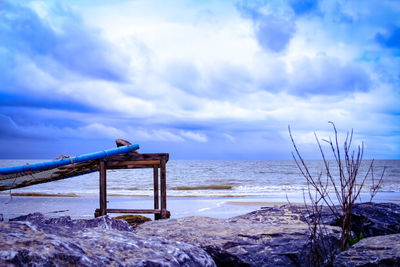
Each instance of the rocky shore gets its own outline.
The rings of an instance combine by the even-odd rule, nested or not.
[[[0,222],[0,266],[63,266],[68,265],[91,266],[103,266],[108,265],[121,266],[312,266],[310,251],[310,229],[305,217],[304,207],[284,205],[278,207],[267,208],[229,219],[220,219],[205,217],[190,217],[146,222],[134,228],[125,221],[115,219],[105,216],[89,220],[72,220],[68,217],[48,218],[39,213],[19,217],[9,222]],[[322,216],[325,232],[323,240],[316,239],[322,245],[328,243],[326,254],[334,256],[333,266],[400,266],[400,205],[389,203],[362,203],[355,206],[352,213],[353,229],[356,235],[365,237],[346,251],[340,252],[340,229],[336,217],[328,210],[323,211]]]

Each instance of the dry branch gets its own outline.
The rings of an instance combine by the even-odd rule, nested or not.
[[[340,148],[340,144],[336,127],[333,122],[329,122],[332,127],[334,135],[333,142],[332,138],[321,140],[327,143],[337,168],[337,177],[334,175],[332,166],[330,166],[316,132],[314,134],[323,162],[323,170],[316,176],[311,173],[309,168],[301,155],[293,137],[290,127],[288,127],[290,138],[294,148],[292,155],[297,166],[307,183],[308,196],[310,203],[308,205],[304,195],[304,202],[308,213],[308,217],[313,217],[313,221],[308,222],[311,234],[312,244],[315,243],[317,237],[324,234],[321,218],[322,205],[325,204],[341,223],[341,233],[342,251],[348,248],[352,233],[351,226],[351,215],[354,204],[360,198],[360,194],[368,177],[371,177],[372,185],[370,191],[370,202],[382,186],[385,168],[377,181],[374,175],[374,161],[372,160],[368,167],[366,174],[359,179],[359,173],[362,165],[364,152],[364,144],[358,145],[356,151],[351,150],[353,138],[353,130],[347,134],[343,146],[343,152]],[[314,255],[316,265],[320,264],[320,256]],[[311,247],[315,253],[320,253],[322,248],[315,248]],[[329,189],[333,189],[335,198],[332,198]],[[326,179],[322,180],[323,175],[326,175]]]

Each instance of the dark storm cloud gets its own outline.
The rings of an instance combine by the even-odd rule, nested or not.
[[[11,108],[25,107],[51,109],[68,110],[72,111],[73,110],[81,112],[94,112],[100,110],[98,109],[84,104],[77,101],[71,100],[66,99],[62,97],[53,95],[51,97],[45,98],[42,96],[38,96],[14,93],[4,93],[0,91],[0,106],[4,107],[7,106]]]
[[[280,52],[284,51],[290,42],[296,31],[295,23],[292,18],[288,17],[287,18],[281,17],[276,16],[271,14],[265,14],[261,13],[259,9],[263,6],[263,3],[256,2],[258,3],[256,4],[248,2],[244,2],[237,4],[237,8],[242,16],[245,18],[251,19],[253,23],[253,27],[256,39],[262,48],[268,51],[276,52]]]
[[[255,32],[258,42],[263,49],[270,50],[274,52],[280,52],[284,50],[288,45],[295,32],[295,25],[293,21],[283,19],[273,16],[263,16],[262,19],[255,22]]]
[[[47,20],[41,17],[31,9],[16,2],[3,1],[1,4],[0,21],[0,107],[7,107],[11,111],[19,110],[18,117],[22,120],[30,115],[34,109],[41,109],[75,111],[88,113],[100,110],[77,96],[65,94],[60,88],[65,85],[64,81],[70,82],[75,80],[96,79],[114,82],[125,82],[126,74],[123,70],[124,63],[115,62],[115,53],[110,52],[111,45],[100,37],[98,32],[88,28],[84,25],[81,19],[69,10],[59,5],[52,8],[57,24],[57,28]]]
[[[13,2],[3,1],[0,14],[0,33],[2,40],[0,46],[6,49],[15,56],[20,55],[35,59],[35,57],[48,57],[60,64],[70,71],[78,73],[81,75],[95,78],[116,81],[123,81],[126,79],[124,71],[124,66],[122,58],[118,58],[120,62],[113,58],[111,51],[111,45],[104,41],[98,33],[85,26],[80,18],[74,14],[69,10],[58,5],[52,11],[56,13],[61,22],[57,29],[47,21],[38,16],[33,10]],[[45,70],[48,66],[40,66]]]

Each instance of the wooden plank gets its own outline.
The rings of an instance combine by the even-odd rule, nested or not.
[[[106,212],[109,213],[119,213],[138,214],[154,214],[160,216],[161,216],[161,211],[160,209],[156,210],[158,209],[107,209]],[[95,217],[98,217],[99,215],[100,209],[96,209],[95,212]],[[166,218],[170,218],[170,211],[166,210]]]
[[[111,159],[111,160],[115,159],[119,160],[122,158],[129,158],[133,160],[152,160],[159,159],[163,158],[167,160],[169,158],[169,154],[167,153],[143,153],[145,154],[137,153],[128,153],[126,154],[121,154],[108,157],[107,159]]]
[[[138,161],[124,161],[120,162],[116,165],[114,166],[119,166],[136,165],[151,165],[160,164],[160,160],[142,160]]]
[[[106,215],[107,204],[106,187],[106,169],[104,161],[100,161],[99,179],[99,185],[100,205],[100,210],[99,215],[101,216]]]
[[[169,159],[169,154],[167,153],[148,153],[144,154],[136,153],[127,153],[129,154],[124,154],[111,156],[106,159],[107,163],[108,164],[113,165],[123,161],[138,161],[145,160],[143,161],[154,160],[160,160],[165,159],[167,163]]]
[[[106,209],[107,213],[133,213],[154,214],[160,214],[161,212],[161,210],[153,209]]]
[[[167,205],[166,186],[166,162],[165,160],[161,160],[160,173],[161,173],[160,176],[161,196],[161,217],[162,219],[166,219],[167,217]]]
[[[111,170],[112,168],[112,170],[125,169],[140,169],[153,168],[153,165],[133,165],[117,166],[108,166],[107,164],[107,169]]]

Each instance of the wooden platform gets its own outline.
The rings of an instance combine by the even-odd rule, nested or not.
[[[120,213],[153,214],[155,215],[155,219],[164,219],[170,217],[170,213],[167,209],[166,192],[166,164],[169,159],[169,153],[152,153],[142,154],[134,152],[126,154],[108,157],[99,161],[99,167],[98,165],[99,174],[100,208],[95,210],[95,217],[105,215],[108,213]],[[154,209],[107,209],[107,187],[106,183],[107,179],[107,169],[137,169],[139,168],[153,168],[154,201]]]

